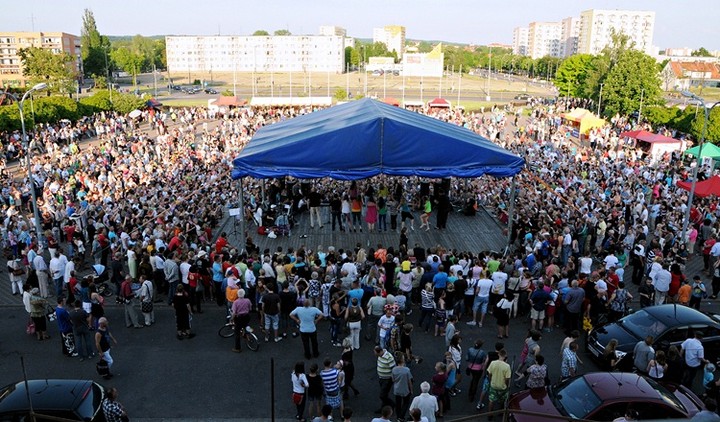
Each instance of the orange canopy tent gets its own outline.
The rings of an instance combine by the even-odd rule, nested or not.
[[[382,102],[394,106],[399,107],[400,103],[398,100],[392,97],[387,97],[382,100]]]

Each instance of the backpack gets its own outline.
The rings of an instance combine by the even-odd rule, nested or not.
[[[393,347],[398,345],[393,345],[393,338],[399,343],[399,326],[394,322],[390,329],[386,330],[384,337],[384,342],[386,349],[392,353],[396,352],[396,349],[400,349],[400,347]]]

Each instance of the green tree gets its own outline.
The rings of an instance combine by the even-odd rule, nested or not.
[[[344,101],[348,99],[348,94],[345,89],[340,88],[336,88],[334,92],[334,96],[333,96],[336,101]]]
[[[658,127],[665,126],[672,126],[676,119],[680,113],[680,109],[676,107],[669,107],[662,105],[658,105],[656,106],[650,106],[643,110],[643,115],[645,119],[654,126]]]
[[[66,93],[73,92],[73,87],[76,75],[72,67],[75,59],[68,53],[64,52],[55,54],[51,50],[34,47],[30,47],[19,50],[23,67],[23,71],[33,85],[43,82],[48,84],[48,93]]]
[[[558,89],[561,96],[566,95],[573,97],[582,97],[586,79],[590,70],[590,66],[593,56],[588,54],[576,54],[565,59],[559,66],[556,72],[554,84]]]
[[[270,35],[268,31],[264,30],[257,30],[251,35],[256,36],[268,36]]]
[[[101,36],[97,29],[95,19],[93,13],[90,9],[85,9],[83,13],[81,35],[81,56],[83,65],[83,69],[85,76],[96,75],[106,75],[106,68],[105,51],[107,39]]]
[[[705,140],[710,142],[717,143],[720,139],[720,107],[716,107],[710,111],[706,134],[705,132]],[[705,114],[701,107],[697,112],[697,114],[690,126],[690,133],[694,138],[698,140],[702,138],[705,119]],[[687,108],[695,109],[695,107],[689,107]]]
[[[132,50],[131,48],[123,46],[112,51],[111,55],[113,59],[113,61],[125,71],[132,75],[133,79],[133,85],[137,86],[137,75],[142,71],[145,61],[145,57],[141,52]]]
[[[641,102],[646,107],[661,103],[660,79],[658,77],[655,59],[640,51],[632,49],[623,51],[618,57],[616,62],[610,69],[604,82],[603,91],[603,102],[605,115],[624,114],[629,114],[639,110]]]
[[[350,62],[352,66],[359,66],[361,60],[360,51],[356,48],[352,48],[350,56]]]
[[[417,46],[419,54],[420,53],[427,53],[431,51],[434,47],[430,42],[426,41],[420,41]]]
[[[290,31],[286,29],[282,29],[274,31],[274,35],[277,36],[288,36],[292,35]]]
[[[166,44],[165,38],[160,38],[162,39],[155,40],[153,46],[153,61],[157,69],[167,69]]]
[[[701,46],[698,50],[694,50],[691,54],[691,56],[704,57],[712,57],[712,55],[706,48],[702,47]]]

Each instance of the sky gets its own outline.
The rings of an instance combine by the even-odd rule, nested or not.
[[[83,10],[88,7],[94,12],[99,32],[105,35],[248,35],[260,29],[270,32],[284,28],[295,34],[317,34],[320,25],[337,25],[347,29],[348,37],[372,38],[372,28],[387,25],[402,25],[406,27],[406,37],[410,39],[437,40],[481,45],[495,42],[511,44],[513,28],[535,21],[558,21],[569,16],[579,16],[581,11],[591,9],[627,9],[656,11],[656,17],[653,44],[661,48],[676,47],[704,48],[720,51],[720,27],[716,24],[720,9],[714,0],[585,0],[573,1],[547,0],[311,0],[121,0],[1,0],[0,31],[60,31],[80,35]]]

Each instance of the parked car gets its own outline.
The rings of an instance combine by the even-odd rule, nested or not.
[[[661,383],[635,373],[617,372],[596,372],[575,377],[564,381],[555,386],[549,386],[542,389],[526,390],[515,394],[510,397],[508,404],[512,420],[519,422],[556,422],[558,416],[597,421],[610,421],[625,415],[629,407],[638,413],[638,419],[688,419],[704,408],[700,399],[690,390],[683,386],[669,383]],[[513,409],[546,414],[547,418],[536,415],[513,413]]]
[[[207,94],[211,94],[214,95],[219,94],[217,93],[219,92],[212,88],[207,88],[203,91]]]
[[[586,347],[594,359],[601,359],[606,346],[611,339],[618,339],[617,355],[620,359],[618,365],[621,370],[631,370],[633,362],[633,350],[636,344],[648,336],[654,336],[653,347],[657,350],[666,351],[672,345],[679,347],[681,343],[698,331],[704,335],[702,341],[705,352],[705,357],[713,362],[720,357],[720,316],[707,314],[685,306],[679,305],[668,304],[646,307],[620,319],[616,322],[597,327],[590,332],[587,339]]]
[[[530,95],[528,94],[519,94],[514,97],[515,100],[528,100],[530,99]]]
[[[28,389],[27,391],[24,380],[6,386],[0,389],[0,421],[18,421],[29,420],[30,407],[28,402],[28,390],[32,401],[32,406],[36,415],[45,415],[79,421],[105,421],[101,406],[104,395],[104,388],[91,380],[39,379],[27,381]],[[37,416],[36,420],[41,421],[47,420]]]

